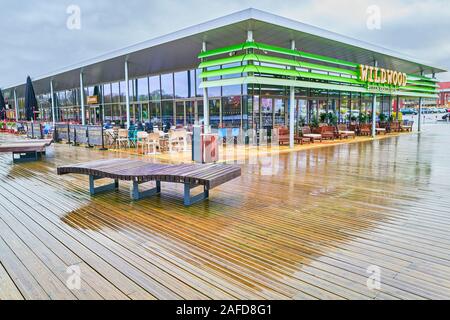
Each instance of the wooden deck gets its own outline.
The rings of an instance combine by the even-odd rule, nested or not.
[[[419,136],[415,134],[369,142],[355,143],[290,153],[267,155],[244,161],[241,178],[213,189],[211,200],[185,208],[181,201],[181,185],[162,184],[169,191],[160,196],[134,202],[129,200],[129,183],[124,183],[116,193],[101,194],[91,198],[87,190],[88,178],[83,176],[57,176],[55,169],[59,166],[98,159],[115,158],[120,154],[64,145],[53,146],[41,162],[12,165],[10,156],[0,154],[0,299],[450,299],[450,291],[450,149],[442,145],[450,138],[450,131],[446,125],[429,127],[430,131]],[[81,270],[81,289],[72,291],[67,286],[67,266],[79,266]],[[368,277],[367,267],[377,265],[381,271],[381,290],[370,290],[366,285]]]

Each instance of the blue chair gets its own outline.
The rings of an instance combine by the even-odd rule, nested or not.
[[[137,142],[137,130],[129,130],[128,133],[128,138],[130,142],[133,146],[136,146]]]
[[[218,129],[219,141],[222,141],[222,143],[226,143],[225,142],[227,135],[227,129],[225,128],[220,128]]]

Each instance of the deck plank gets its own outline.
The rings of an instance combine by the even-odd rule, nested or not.
[[[444,127],[436,132],[426,132],[418,140],[416,135],[407,135],[371,142],[354,143],[290,153],[261,155],[258,159],[246,159],[241,163],[242,175],[231,184],[223,184],[214,189],[210,200],[187,208],[180,202],[182,186],[163,182],[164,194],[137,202],[129,201],[130,183],[124,182],[118,191],[91,197],[86,190],[88,179],[84,176],[57,176],[55,168],[72,163],[102,160],[106,168],[114,169],[114,158],[122,157],[136,160],[128,172],[134,174],[143,168],[141,161],[157,164],[153,158],[79,148],[57,144],[43,161],[12,166],[10,157],[0,154],[0,274],[0,288],[5,287],[10,298],[47,299],[58,297],[69,299],[97,298],[110,299],[339,299],[445,299],[450,297],[450,205],[446,199],[450,190],[450,170],[447,164],[450,150],[440,147],[439,142],[450,137],[448,130]],[[80,265],[89,285],[77,293],[65,291],[61,268],[70,264]],[[187,172],[188,164],[179,164],[173,173],[221,182],[214,174],[195,166]],[[380,266],[382,273],[381,290],[370,290],[366,285],[370,265]],[[222,165],[217,176],[227,172]],[[176,157],[165,162],[178,163]]]

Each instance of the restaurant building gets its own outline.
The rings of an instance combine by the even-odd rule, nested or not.
[[[322,113],[329,112],[336,114],[339,122],[349,121],[353,114],[366,113],[375,118],[381,113],[390,114],[393,106],[403,99],[433,99],[438,99],[438,86],[434,74],[445,71],[426,62],[380,47],[255,9],[248,9],[100,56],[33,79],[34,88],[39,101],[40,119],[49,121],[93,124],[105,121],[128,124],[137,121],[167,122],[186,126],[203,122],[213,128],[228,127],[245,129],[254,128],[271,128],[282,125],[293,126],[301,122],[311,122]],[[4,86],[3,90],[10,105],[17,110],[17,119],[23,119],[25,84]]]

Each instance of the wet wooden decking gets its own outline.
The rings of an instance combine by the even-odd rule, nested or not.
[[[162,184],[169,191],[161,196],[135,202],[130,201],[128,183],[121,186],[120,191],[90,197],[87,191],[88,179],[82,176],[56,176],[56,166],[97,159],[118,157],[115,153],[59,145],[41,162],[13,165],[9,155],[0,155],[0,299],[439,299],[450,298],[450,149],[444,145],[450,137],[450,127],[431,125],[421,137],[415,134],[380,140],[276,155],[265,155],[242,164],[242,177],[213,190],[211,200],[187,208],[182,205],[179,186]],[[381,288],[373,291],[367,287],[369,266],[379,266],[381,273]],[[71,291],[67,285],[70,275],[67,271],[68,266],[79,266],[81,273],[81,288]]]

